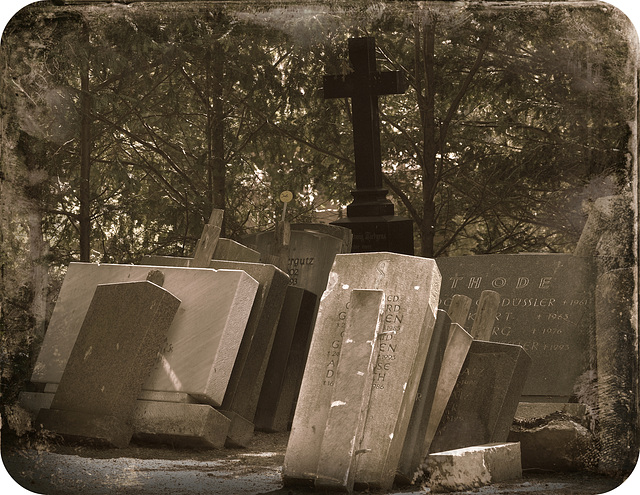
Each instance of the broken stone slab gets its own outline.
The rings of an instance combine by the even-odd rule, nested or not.
[[[433,491],[455,491],[472,490],[486,485],[503,481],[518,479],[522,477],[522,472],[520,444],[516,443],[493,443],[431,454],[427,458],[424,469],[429,473],[428,487]]]
[[[355,478],[355,470],[371,395],[374,369],[377,357],[376,348],[377,337],[383,326],[384,306],[384,293],[378,290],[354,289],[351,294],[350,305],[346,320],[343,340],[340,351],[340,359],[335,370],[335,383],[329,412],[321,446],[315,482],[315,488],[328,490],[352,492]]]
[[[558,471],[578,471],[587,468],[593,469],[597,464],[600,453],[596,447],[592,433],[584,426],[564,414],[556,412],[546,418],[527,423],[518,421],[512,425],[508,438],[508,442],[519,442],[521,446],[522,467],[526,469],[536,469]]]
[[[147,442],[169,444],[173,446],[192,448],[224,448],[231,421],[225,416],[209,405],[179,402],[137,400],[133,419],[134,439]]]
[[[585,404],[575,403],[555,403],[533,402],[520,402],[516,411],[515,419],[519,421],[528,421],[540,418],[544,418],[554,413],[562,413],[566,415],[578,419],[580,423],[586,422],[587,408]]]

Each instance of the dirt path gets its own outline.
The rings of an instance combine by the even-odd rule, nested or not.
[[[192,450],[133,445],[126,449],[101,449],[50,444],[47,450],[26,449],[15,443],[2,441],[3,461],[7,470],[20,485],[33,492],[54,495],[78,494],[95,495],[110,494],[153,495],[160,494],[183,495],[246,495],[269,494],[296,495],[309,492],[283,489],[280,476],[288,434],[267,434],[257,433],[250,449]],[[542,474],[526,473],[524,479],[512,482],[496,484],[460,494],[487,495],[529,494],[546,495],[594,495],[608,492],[621,484],[622,478],[611,478],[589,473],[559,474],[549,473]],[[427,493],[427,489],[416,486],[397,490],[393,494]],[[4,495],[7,484],[0,490]]]

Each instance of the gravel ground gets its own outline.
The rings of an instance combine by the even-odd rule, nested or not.
[[[267,434],[257,433],[249,449],[197,450],[175,449],[168,447],[133,445],[126,449],[102,449],[54,444],[25,447],[23,442],[2,439],[2,455],[5,468],[15,480],[6,475],[0,478],[1,493],[42,493],[54,495],[78,494],[95,495],[111,494],[152,495],[160,494],[183,495],[255,495],[260,494],[299,495],[310,491],[283,489],[280,476],[288,434]],[[456,492],[460,494],[488,495],[529,494],[546,495],[592,495],[606,493],[621,485],[623,478],[607,477],[591,473],[525,473],[522,480],[500,483],[470,491]],[[615,495],[639,494],[638,485],[632,486],[634,476],[614,491]],[[391,492],[395,495],[428,493],[428,489],[416,486]]]

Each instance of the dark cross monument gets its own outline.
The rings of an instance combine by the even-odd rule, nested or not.
[[[400,71],[381,72],[377,70],[374,38],[349,38],[349,57],[353,70],[350,74],[324,76],[323,84],[324,98],[351,98],[352,110],[356,176],[356,190],[352,191],[354,200],[347,208],[347,218],[336,221],[332,224],[348,228],[353,232],[352,253],[365,252],[386,251],[414,255],[412,220],[402,217],[394,216],[394,204],[386,198],[387,190],[383,188],[380,143],[380,130],[378,108],[378,95],[403,94],[407,87],[405,80]]]

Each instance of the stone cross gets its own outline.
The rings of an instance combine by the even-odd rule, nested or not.
[[[323,78],[324,99],[351,97],[356,175],[356,190],[352,192],[355,201],[348,207],[348,216],[381,216],[394,214],[393,204],[386,198],[387,190],[382,188],[382,179],[378,101],[378,95],[403,94],[408,87],[400,71],[389,71],[381,72],[377,70],[374,37],[349,38],[349,58],[354,71],[347,75],[328,75]]]

